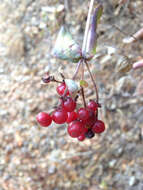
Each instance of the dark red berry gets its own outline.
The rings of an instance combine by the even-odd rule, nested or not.
[[[85,137],[85,135],[83,134],[79,136],[78,139],[80,141],[84,141]]]
[[[85,108],[80,108],[77,113],[79,119],[85,121],[83,120],[87,120],[89,116],[89,111]]]
[[[43,77],[42,76],[42,81],[45,83],[51,83],[49,82],[54,81],[54,76],[49,76],[48,73]]]
[[[66,97],[64,101],[63,99],[63,107],[67,112],[71,112],[75,110],[76,106],[76,102],[70,97]]]
[[[63,95],[66,88],[66,84],[65,83],[61,83],[58,87],[57,85],[56,91],[57,89],[57,93],[61,96]],[[69,91],[67,91],[66,95],[69,95]]]
[[[94,125],[93,124],[92,131],[95,133],[101,133],[105,130],[105,126],[103,122],[101,120],[97,120]]]
[[[87,138],[93,138],[95,135],[93,131],[92,130],[88,130],[87,134],[86,132],[85,135]]]
[[[68,116],[66,111],[63,109],[59,109],[55,110],[52,114],[52,118],[54,122],[58,124],[62,124],[66,122]]]
[[[77,119],[77,113],[75,112],[68,112],[67,115],[68,113],[68,117],[66,122],[69,123],[70,123],[75,120]]]
[[[51,116],[47,113],[43,112],[40,112],[36,117],[37,120],[40,125],[44,127],[47,127],[51,124],[52,120]]]
[[[68,133],[71,137],[75,138],[81,135],[81,133],[83,128],[83,124],[79,121],[73,121],[73,122],[69,124],[68,129]]]
[[[87,106],[88,108],[94,111],[96,111],[98,109],[98,105],[95,101],[91,100],[90,100]]]

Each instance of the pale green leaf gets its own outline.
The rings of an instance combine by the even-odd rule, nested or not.
[[[79,45],[74,41],[71,35],[63,25],[60,30],[56,41],[55,46],[53,50],[53,55],[58,58],[63,60],[67,60],[73,62],[78,62],[81,57],[81,49]]]

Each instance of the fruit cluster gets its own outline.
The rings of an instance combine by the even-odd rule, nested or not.
[[[49,114],[45,112],[40,112],[37,116],[36,118],[39,124],[44,127],[48,127],[52,122],[52,121],[58,124],[68,123],[67,131],[70,136],[74,138],[76,138],[80,141],[82,141],[86,138],[91,138],[95,136],[95,133],[100,134],[98,133],[102,133],[105,129],[105,124],[100,120],[98,120],[98,108],[101,106],[93,100],[90,100],[87,105],[88,106],[81,107],[77,110],[77,95],[74,99],[71,95],[67,87],[65,82],[62,82],[61,84],[57,86],[57,92],[60,96],[59,101],[60,102],[58,107],[51,113],[53,114]]]
[[[96,29],[103,11],[103,7],[101,3],[98,2],[95,11],[93,9],[94,5],[94,1],[92,0],[90,2],[85,31],[85,35],[84,35],[82,47],[80,47],[76,41],[72,38],[72,36],[65,26],[62,26],[60,30],[52,53],[56,58],[74,63],[77,63],[75,71],[71,79],[66,79],[60,71],[63,81],[56,80],[54,76],[47,76],[42,79],[44,83],[55,82],[60,83],[57,88],[57,92],[60,96],[58,105],[54,111],[50,114],[43,112],[39,113],[36,118],[39,124],[44,127],[48,127],[52,122],[52,121],[58,124],[68,123],[67,129],[68,133],[71,137],[76,138],[80,141],[82,141],[86,138],[91,138],[95,136],[95,133],[99,134],[105,130],[105,126],[103,122],[98,119],[98,108],[101,107],[99,103],[98,104],[99,98],[97,86],[89,66],[88,62],[93,59],[96,51],[97,37]],[[96,95],[96,101],[90,100],[86,106],[86,103],[84,93],[84,88],[88,87],[88,83],[84,79],[84,75],[85,67],[91,79],[92,84],[93,83]],[[77,102],[79,94],[81,95],[83,100],[83,106],[79,106]],[[75,80],[80,73],[80,80],[78,85]]]

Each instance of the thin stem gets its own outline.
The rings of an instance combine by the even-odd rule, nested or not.
[[[81,79],[84,80],[84,62],[82,62],[82,74]]]
[[[62,96],[64,99],[66,95],[68,90],[68,89],[67,85]]]
[[[62,76],[63,82],[65,80],[65,76],[60,72],[61,78]]]
[[[86,25],[84,36],[82,48],[82,54],[84,55],[86,52],[86,47],[88,35],[89,30],[90,26],[90,21],[91,17],[94,4],[94,1],[96,0],[91,0],[90,3],[88,14]]]
[[[83,100],[84,106],[86,109],[86,103],[85,99],[84,90],[82,86],[81,88],[81,92]]]
[[[119,28],[119,27],[114,24],[112,26],[114,27],[119,31],[126,36],[128,36],[128,34]],[[130,35],[135,41],[139,41],[134,35],[130,34]]]
[[[53,79],[53,82],[62,83],[64,82],[60,81],[59,81],[55,79],[54,81]]]
[[[83,61],[81,58],[77,64],[75,72],[72,78],[74,81],[75,79],[76,78],[80,68],[80,66]]]
[[[92,74],[88,65],[87,61],[85,59],[84,61],[86,66],[92,81],[93,82],[96,93],[96,100],[98,104],[99,99],[97,87]]]

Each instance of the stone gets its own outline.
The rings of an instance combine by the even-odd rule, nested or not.
[[[129,186],[134,186],[137,182],[137,180],[135,176],[131,176],[129,180]]]

